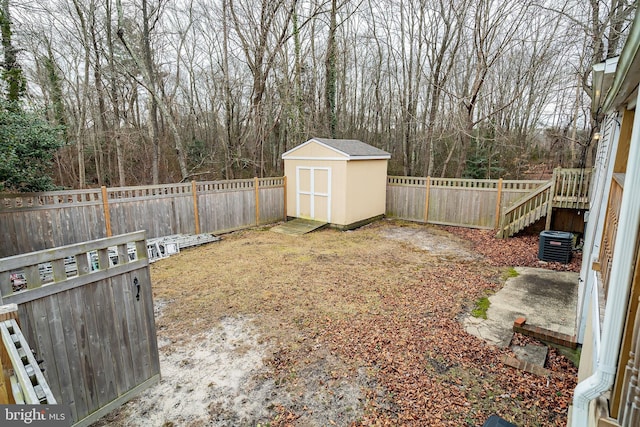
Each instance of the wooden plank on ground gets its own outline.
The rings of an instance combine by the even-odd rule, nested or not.
[[[271,231],[277,232],[282,234],[293,235],[301,235],[320,229],[328,224],[325,222],[309,220],[307,219],[298,218],[271,228]]]

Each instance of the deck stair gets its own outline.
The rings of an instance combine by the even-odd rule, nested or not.
[[[589,209],[589,192],[591,173],[591,169],[566,169],[556,168],[553,174],[553,178],[512,204],[501,212],[500,225],[497,234],[498,239],[510,237],[526,228],[546,216],[546,224],[545,229],[551,229],[551,216],[554,208],[585,210]]]

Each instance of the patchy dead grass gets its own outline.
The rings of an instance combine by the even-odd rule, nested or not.
[[[426,425],[477,426],[494,412],[522,426],[566,425],[566,411],[576,372],[569,372],[562,382],[539,378],[503,366],[499,358],[509,350],[492,348],[466,332],[456,319],[489,290],[499,289],[504,269],[473,257],[455,258],[455,251],[474,251],[459,238],[443,253],[421,249],[402,240],[385,237],[390,228],[429,230],[445,242],[448,234],[441,229],[400,222],[380,221],[349,233],[328,229],[297,237],[274,233],[265,228],[242,231],[223,236],[223,241],[188,250],[151,265],[154,299],[164,304],[157,326],[160,338],[177,344],[209,330],[226,317],[251,318],[263,344],[270,348],[266,363],[269,376],[277,387],[286,387],[288,399],[272,402],[270,425]],[[341,413],[321,412],[346,400],[348,382],[360,388],[363,398],[342,406]],[[317,389],[324,389],[322,404],[317,404]],[[565,364],[547,368],[566,370]]]
[[[341,319],[389,310],[384,301],[391,296],[402,294],[407,284],[413,280],[417,272],[436,262],[437,258],[404,243],[383,238],[379,234],[380,224],[351,232],[343,232],[327,229],[300,237],[294,237],[271,232],[267,229],[246,230],[224,236],[221,242],[187,250],[152,265],[152,277],[155,299],[172,302],[165,307],[160,327],[169,331],[172,335],[197,332],[214,324],[222,317],[241,315],[261,315],[261,323],[266,334],[278,334],[274,327],[303,328],[306,334],[311,329],[321,330],[320,323],[326,319]]]

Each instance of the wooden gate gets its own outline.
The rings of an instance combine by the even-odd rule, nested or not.
[[[150,278],[144,231],[0,259],[0,304],[17,303],[22,331],[39,359],[43,359],[44,374],[57,403],[69,404],[75,425],[88,425],[128,400],[143,390],[159,381],[160,373]]]

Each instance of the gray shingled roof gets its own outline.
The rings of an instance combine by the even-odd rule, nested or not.
[[[331,139],[314,137],[313,139],[350,156],[357,157],[382,156],[390,156],[390,154],[385,151],[358,140],[338,139]]]

